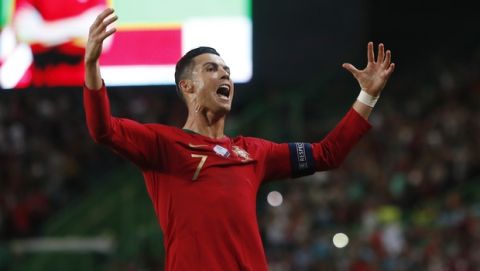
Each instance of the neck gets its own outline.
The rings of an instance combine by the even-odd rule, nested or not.
[[[198,112],[193,111],[189,111],[188,117],[183,129],[187,129],[199,134],[206,136],[213,139],[218,139],[224,137],[224,126],[225,122],[226,114],[216,114],[209,112],[204,112],[200,111]]]

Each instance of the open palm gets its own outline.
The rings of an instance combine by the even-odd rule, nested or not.
[[[384,45],[381,43],[379,44],[378,49],[378,55],[376,61],[375,58],[374,51],[372,42],[369,42],[367,48],[367,53],[368,61],[367,65],[363,70],[359,70],[350,63],[345,63],[341,66],[349,71],[357,80],[361,88],[369,94],[374,97],[379,96],[389,78],[393,72],[395,67],[395,63],[391,63],[391,53],[388,49],[385,53]]]
[[[89,30],[89,34],[86,46],[85,55],[85,62],[94,62],[98,61],[102,51],[102,45],[105,39],[111,35],[116,32],[116,28],[112,27],[113,28],[108,29],[118,18],[116,15],[112,16],[110,15],[114,14],[114,9],[108,8],[98,15],[96,19],[91,26]]]

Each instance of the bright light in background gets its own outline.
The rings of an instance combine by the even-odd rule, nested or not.
[[[215,48],[219,53],[231,70],[231,75],[233,82],[240,83],[248,82],[252,76],[252,54],[251,50],[252,38],[252,27],[250,18],[246,17],[220,17],[218,18],[192,18],[184,23],[182,29],[182,38],[183,54],[194,48],[201,46],[209,46]]]
[[[283,202],[283,196],[277,191],[271,191],[268,195],[267,197],[267,201],[271,206],[276,207],[280,206]]]
[[[1,65],[0,70],[0,88],[11,89],[9,88],[14,88],[28,69],[32,60],[32,55],[29,47],[25,44],[16,44],[15,38],[15,34],[11,28],[7,26],[0,34],[0,61]]]
[[[347,235],[343,233],[337,233],[333,236],[333,240],[332,240],[335,247],[339,248],[343,248],[348,245],[349,239]]]

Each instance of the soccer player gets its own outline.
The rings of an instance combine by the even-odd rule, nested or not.
[[[95,141],[106,145],[138,166],[143,172],[147,189],[164,235],[164,244],[166,252],[166,271],[189,270],[240,270],[263,271],[268,269],[256,218],[256,195],[260,185],[266,180],[301,176],[338,167],[352,148],[371,127],[367,120],[377,99],[394,69],[390,51],[384,51],[384,46],[380,43],[377,58],[374,57],[373,43],[368,44],[368,66],[360,71],[350,64],[343,65],[358,81],[362,90],[356,102],[340,122],[324,139],[317,143],[287,143],[279,144],[257,138],[239,136],[231,137],[224,134],[225,117],[230,110],[234,92],[234,85],[230,77],[230,69],[214,48],[204,47],[191,50],[177,62],[175,76],[178,90],[188,109],[188,116],[183,129],[157,124],[141,124],[132,120],[112,117],[106,90],[100,75],[99,59],[103,40],[115,32],[115,28],[108,27],[117,19],[110,8],[99,15],[91,27],[86,50],[86,71],[84,95],[84,103],[88,128]]]

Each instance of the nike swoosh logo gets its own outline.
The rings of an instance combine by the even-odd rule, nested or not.
[[[192,148],[198,148],[207,147],[210,145],[196,145],[189,143],[188,146]]]

